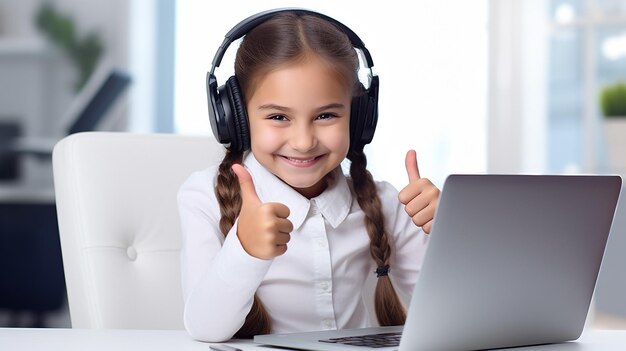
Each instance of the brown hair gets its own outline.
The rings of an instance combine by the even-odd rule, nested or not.
[[[300,63],[312,54],[326,60],[336,70],[338,77],[353,87],[354,94],[360,93],[357,74],[359,65],[357,54],[347,36],[333,24],[316,16],[298,14],[291,12],[279,13],[256,27],[245,36],[237,52],[235,67],[235,74],[245,96],[250,96],[261,79],[268,73],[286,65]],[[385,221],[375,183],[366,168],[367,160],[362,148],[355,150],[351,149],[347,157],[351,162],[350,173],[358,203],[365,214],[364,223],[370,239],[370,252],[378,268],[389,264],[391,253],[388,235],[384,227]],[[220,229],[225,236],[232,227],[241,209],[241,199],[236,175],[231,171],[231,165],[242,162],[242,152],[228,150],[219,168],[216,191],[221,213]],[[382,276],[378,278],[375,294],[375,308],[378,321],[382,325],[399,325],[404,324],[406,313],[388,276]],[[271,325],[269,315],[256,295],[253,304],[244,324],[234,336],[239,337],[247,337],[271,332]]]

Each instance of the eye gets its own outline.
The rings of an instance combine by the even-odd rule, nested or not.
[[[318,118],[315,119],[322,120],[326,120],[331,119],[335,117],[336,117],[336,115],[331,113],[323,113],[316,117]]]
[[[268,117],[269,120],[280,121],[286,121],[288,120],[286,116],[282,115],[273,115]]]

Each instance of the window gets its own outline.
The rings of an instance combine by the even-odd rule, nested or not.
[[[603,173],[612,171],[607,168],[604,132],[598,104],[599,91],[604,85],[626,78],[626,0],[530,0],[526,1],[506,0],[493,0],[489,2],[490,19],[489,143],[488,152],[488,171],[507,173]]]
[[[620,80],[626,80],[626,0],[552,0],[547,6],[546,12],[550,21],[549,42],[550,47],[547,79],[549,99],[548,108],[549,137],[548,154],[548,170],[552,172],[574,171],[579,172],[611,172],[607,167],[603,132],[602,117],[598,107],[598,96],[602,87]]]

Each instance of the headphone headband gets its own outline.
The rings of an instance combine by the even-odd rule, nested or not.
[[[224,55],[231,43],[239,39],[245,35],[251,30],[271,17],[279,13],[286,12],[296,13],[302,15],[310,15],[322,18],[334,24],[346,34],[354,47],[359,49],[362,53],[367,67],[371,69],[373,66],[373,60],[368,50],[358,35],[348,27],[335,19],[326,15],[310,10],[299,8],[280,8],[269,10],[255,14],[243,20],[233,27],[225,36],[224,40],[217,51],[212,62],[212,67],[210,73],[213,74],[215,70],[219,66]]]
[[[358,35],[342,23],[326,15],[316,12],[299,8],[280,8],[266,11],[250,16],[233,27],[226,35],[213,60],[211,70],[207,73],[206,84],[210,123],[216,140],[230,149],[244,151],[250,148],[250,139],[245,101],[236,76],[231,76],[222,86],[218,86],[214,71],[219,66],[226,51],[232,42],[242,37],[259,25],[279,13],[287,12],[318,17],[329,22],[346,35],[355,49],[361,54],[361,58],[369,71],[369,80],[367,88],[361,83],[363,91],[352,98],[351,105],[350,128],[350,150],[361,149],[372,141],[378,118],[378,97],[379,83],[378,76],[373,74],[373,61],[371,55]]]

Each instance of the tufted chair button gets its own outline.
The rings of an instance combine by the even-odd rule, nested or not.
[[[127,254],[128,258],[132,261],[135,261],[137,258],[137,250],[132,246],[131,246],[127,248]]]

